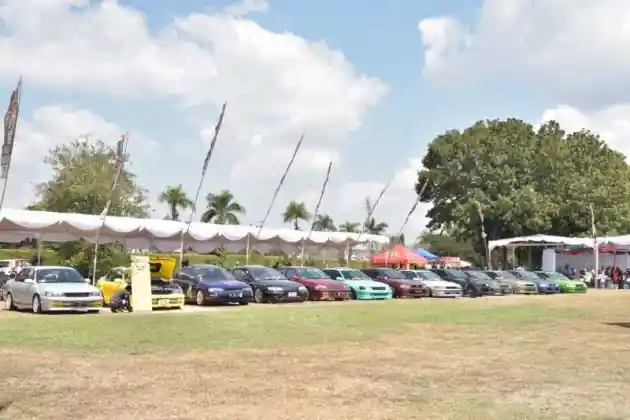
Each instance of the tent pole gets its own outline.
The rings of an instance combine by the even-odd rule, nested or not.
[[[251,234],[248,233],[246,241],[246,265],[249,265],[250,251],[250,238]]]
[[[41,265],[42,257],[42,237],[40,233],[36,238],[37,246],[37,262],[38,266]]]

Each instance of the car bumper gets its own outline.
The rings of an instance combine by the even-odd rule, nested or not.
[[[585,293],[587,292],[587,288],[585,287],[581,288],[561,288],[561,293]]]
[[[414,288],[410,289],[398,289],[397,292],[397,296],[400,298],[417,298],[428,297],[430,293],[430,289],[418,288]]]
[[[538,294],[538,289],[534,286],[521,286],[523,287],[518,287],[514,288],[514,293],[517,294],[526,294],[524,295]]]
[[[152,309],[158,309],[179,308],[183,307],[185,298],[183,294],[175,293],[177,294],[153,295],[151,296],[152,302]]]
[[[377,300],[392,299],[392,293],[391,289],[387,290],[356,290],[355,295],[357,300]]]
[[[248,302],[252,300],[252,294],[247,294],[243,293],[239,294],[234,292],[228,292],[230,291],[217,294],[208,294],[204,295],[204,301],[208,303],[231,303]]]
[[[449,289],[443,290],[445,289],[439,290],[441,289],[432,289],[432,296],[435,297],[461,297],[462,295],[462,290],[460,289]]]
[[[312,300],[330,301],[339,300],[346,300],[351,298],[351,294],[350,291],[315,291],[312,296]]]
[[[560,293],[560,288],[557,286],[553,287],[553,286],[542,287],[542,286],[538,288],[539,293],[544,294],[553,294]]]
[[[294,291],[290,292],[274,292],[274,293],[266,291],[267,292],[263,292],[263,296],[264,300],[272,302],[297,302],[305,300],[307,294]]]
[[[102,305],[102,301],[100,297],[75,298],[57,297],[41,297],[41,307],[44,312],[68,312],[66,311],[75,312],[97,311],[101,309]]]

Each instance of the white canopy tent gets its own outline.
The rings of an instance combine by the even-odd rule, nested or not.
[[[60,213],[23,210],[1,209],[0,214],[0,242],[16,243],[32,237],[45,242],[66,242],[81,239],[94,242],[97,231],[101,229],[99,240],[101,244],[119,242],[128,248],[145,249],[154,248],[164,252],[171,252],[180,249],[181,234],[188,229],[186,223],[176,221],[108,216],[103,224],[101,216],[70,213]],[[309,239],[307,232],[284,229],[273,229],[263,228],[258,235],[259,227],[249,226],[219,225],[204,223],[192,223],[185,237],[185,248],[204,253],[210,252],[220,247],[232,252],[257,251],[263,253],[275,250],[286,252],[299,252],[303,249],[309,253],[323,253],[344,250],[351,246],[372,242],[382,244],[389,244],[389,237],[385,236],[339,232],[312,232]]]
[[[532,235],[530,236],[526,236],[489,241],[488,246],[490,253],[494,248],[501,247],[506,247],[511,248],[522,247],[564,245],[575,246],[594,247],[594,240],[590,238],[576,238],[546,235]]]

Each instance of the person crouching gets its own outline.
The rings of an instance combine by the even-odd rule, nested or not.
[[[122,311],[132,312],[132,309],[130,300],[132,293],[132,289],[129,283],[124,289],[120,290],[113,295],[110,300],[109,305],[111,312],[114,313]]]

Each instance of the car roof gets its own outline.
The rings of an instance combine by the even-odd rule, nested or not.
[[[351,271],[358,270],[353,268],[347,267],[329,267],[325,269],[322,270],[330,270],[347,271]]]
[[[188,266],[190,267],[188,268],[193,267],[210,268],[222,268],[217,265],[209,264],[193,264]]]
[[[74,269],[73,267],[65,266],[61,266],[48,265],[44,266],[35,266],[30,268],[34,268],[35,270],[48,269]]]

